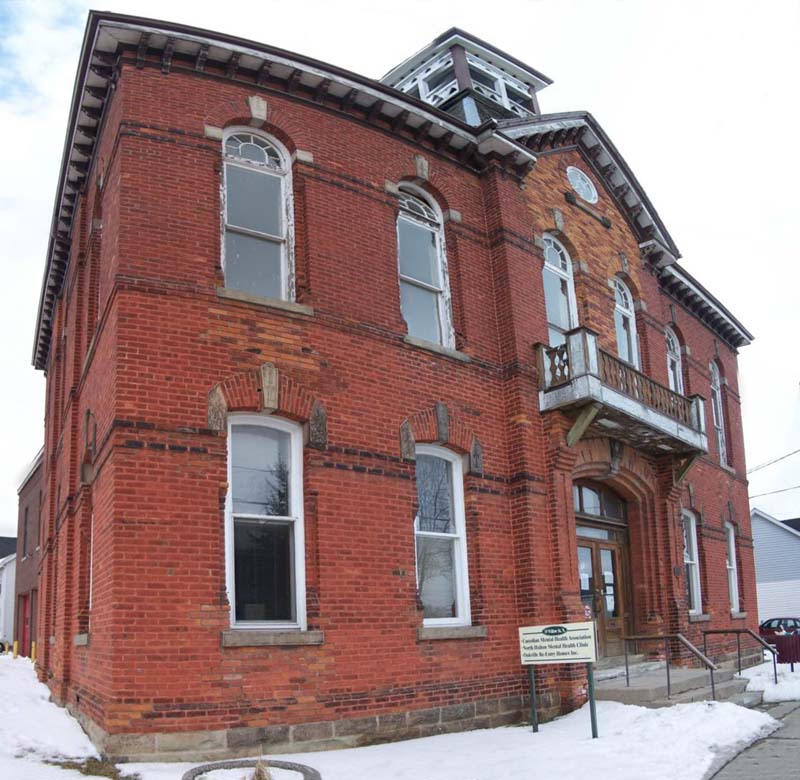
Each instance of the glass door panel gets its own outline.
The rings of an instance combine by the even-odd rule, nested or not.
[[[594,603],[595,595],[593,548],[591,547],[578,546],[579,585],[581,600],[584,609],[584,613],[587,620],[593,619],[595,615]]]

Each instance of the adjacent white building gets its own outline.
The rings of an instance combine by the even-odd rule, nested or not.
[[[0,559],[0,642],[12,644],[14,637],[15,578],[16,572],[16,553],[12,553]]]
[[[759,622],[775,617],[800,617],[800,532],[787,523],[776,519],[758,509],[753,509],[751,513],[755,560]]]

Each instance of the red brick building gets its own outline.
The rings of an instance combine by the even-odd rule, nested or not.
[[[515,722],[525,707],[526,684],[518,653],[518,626],[597,617],[602,655],[619,655],[624,633],[681,633],[702,644],[702,628],[755,627],[755,591],[736,364],[737,349],[752,340],[746,329],[678,263],[678,250],[625,160],[589,113],[542,114],[538,99],[549,78],[468,34],[452,29],[378,82],[265,44],[150,20],[94,12],[89,19],[69,123],[33,360],[47,375],[43,554],[38,672],[105,750],[115,756],[186,756],[340,744]],[[585,700],[583,671],[545,666],[538,678],[543,715],[566,711]]]
[[[41,514],[43,482],[43,451],[39,451],[21,483],[18,492],[17,554],[15,580],[15,619],[14,638],[18,643],[19,654],[30,657],[34,654],[36,643],[39,571],[41,554],[40,540],[41,532]]]

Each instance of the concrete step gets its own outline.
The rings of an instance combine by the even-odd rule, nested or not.
[[[717,681],[715,673],[715,699],[712,699],[712,693],[710,685],[692,689],[679,693],[673,693],[670,699],[664,698],[645,703],[644,706],[655,708],[669,706],[674,704],[716,700],[717,701],[733,701],[738,698],[734,703],[740,703],[751,699],[755,694],[746,694],[745,690],[748,680],[732,679],[722,682]],[[750,706],[756,706],[760,701],[760,695],[757,700]]]
[[[595,664],[595,672],[616,668],[624,668],[624,654],[617,656],[609,656],[598,660]],[[630,653],[628,657],[630,666],[638,665],[644,661],[646,655],[642,654],[632,655]]]
[[[599,681],[596,685],[596,697],[600,700],[618,701],[623,703],[645,705],[667,699],[666,671],[662,663],[658,669],[631,674],[629,687],[626,685],[624,676]],[[671,689],[671,699],[685,692],[704,688],[709,685],[709,672],[705,669],[670,667]],[[721,669],[715,673],[715,683],[719,686],[733,679],[735,671],[728,669]]]

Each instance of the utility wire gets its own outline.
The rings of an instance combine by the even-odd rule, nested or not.
[[[787,454],[766,462],[759,465],[747,471],[747,474],[750,474],[789,457],[798,453],[800,453],[800,448],[794,451]]]
[[[795,486],[763,493],[750,496],[750,499],[786,492],[793,490],[800,489],[800,485],[795,485]]]

